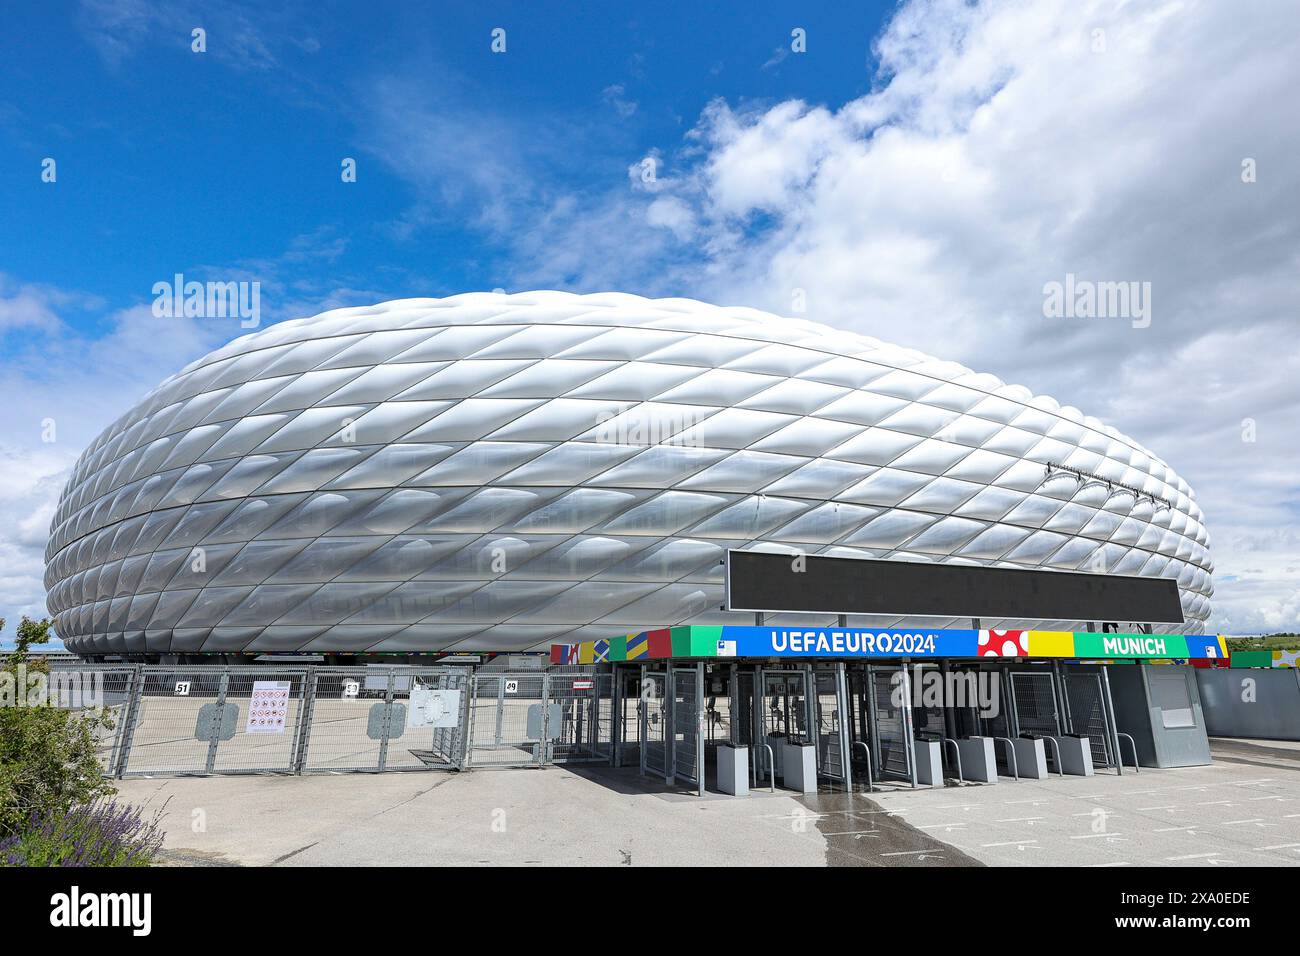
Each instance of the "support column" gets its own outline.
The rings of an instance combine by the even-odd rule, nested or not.
[[[803,671],[805,682],[804,705],[804,719],[805,731],[804,736],[816,749],[819,745],[820,728],[817,716],[818,704],[818,696],[816,680],[816,674],[813,664],[809,663],[804,665]]]
[[[623,740],[625,736],[623,702],[623,673],[618,663],[614,663],[612,667],[611,710],[613,722],[611,748],[611,766],[620,768],[622,761]]]
[[[870,739],[869,746],[873,767],[877,768],[876,773],[879,778],[884,779],[884,769],[879,746],[879,739],[876,706],[876,691],[874,677],[874,665],[867,663],[866,668],[866,702],[867,719]]]
[[[843,777],[846,791],[852,794],[852,737],[850,730],[852,711],[849,702],[847,677],[845,663],[841,660],[835,664],[835,678],[837,719]]]
[[[706,775],[705,754],[706,707],[705,702],[705,665],[702,661],[695,664],[696,716],[696,733],[695,737],[696,747],[697,794],[702,798],[705,793],[705,779]]]
[[[646,665],[642,664],[640,669],[639,694],[637,704],[638,735],[640,739],[639,756],[639,773],[643,776],[647,776],[648,724],[648,716],[646,710],[647,671]]]
[[[665,675],[665,706],[664,710],[665,742],[665,783],[672,786],[675,781],[676,757],[676,681],[672,658],[666,660]]]
[[[1052,660],[1053,682],[1057,696],[1058,716],[1058,732],[1062,735],[1073,732],[1073,722],[1069,704],[1068,692],[1060,660]]]
[[[1109,728],[1114,754],[1117,775],[1123,775],[1123,757],[1120,747],[1109,680],[1108,669],[1107,665],[1100,665],[1101,681],[1105,709],[1108,719]]]
[[[953,701],[948,700],[948,690],[950,686],[949,676],[951,672],[950,663],[946,658],[941,658],[939,664],[944,694],[943,716],[944,720],[945,736],[955,740],[957,736],[956,720],[953,708]],[[946,755],[947,746],[943,745],[942,750]]]

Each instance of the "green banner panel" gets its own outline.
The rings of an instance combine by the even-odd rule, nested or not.
[[[1273,664],[1273,658],[1272,651],[1265,650],[1261,651],[1232,651],[1230,667],[1234,668],[1253,667],[1264,667],[1271,668]]]
[[[1184,658],[1189,656],[1186,639],[1181,635],[1112,634],[1087,632],[1074,632],[1075,657],[1082,658]]]

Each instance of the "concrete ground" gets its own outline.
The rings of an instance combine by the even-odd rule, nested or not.
[[[130,779],[119,783],[122,797],[162,812],[166,853],[177,864],[320,865],[766,865],[929,866],[990,865],[1175,866],[1300,865],[1300,743],[1216,740],[1214,766],[1072,777],[915,791],[895,788],[872,794],[825,793],[807,797],[761,791],[746,799],[674,792],[629,770],[583,767],[496,771]]]

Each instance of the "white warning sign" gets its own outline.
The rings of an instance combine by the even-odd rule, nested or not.
[[[406,722],[408,728],[450,728],[459,726],[460,690],[453,690],[416,687],[410,691]]]
[[[251,696],[245,732],[249,734],[280,734],[285,731],[291,683],[278,681],[255,681]]]

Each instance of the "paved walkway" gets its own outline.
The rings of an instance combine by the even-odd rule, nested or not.
[[[180,864],[371,865],[767,865],[934,866],[980,865],[1215,866],[1300,864],[1300,746],[1271,742],[1215,741],[1215,766],[1020,782],[926,790],[898,789],[867,795],[758,793],[747,799],[673,792],[630,771],[598,768],[416,773],[132,779],[119,784],[123,797],[163,811],[167,853]]]

